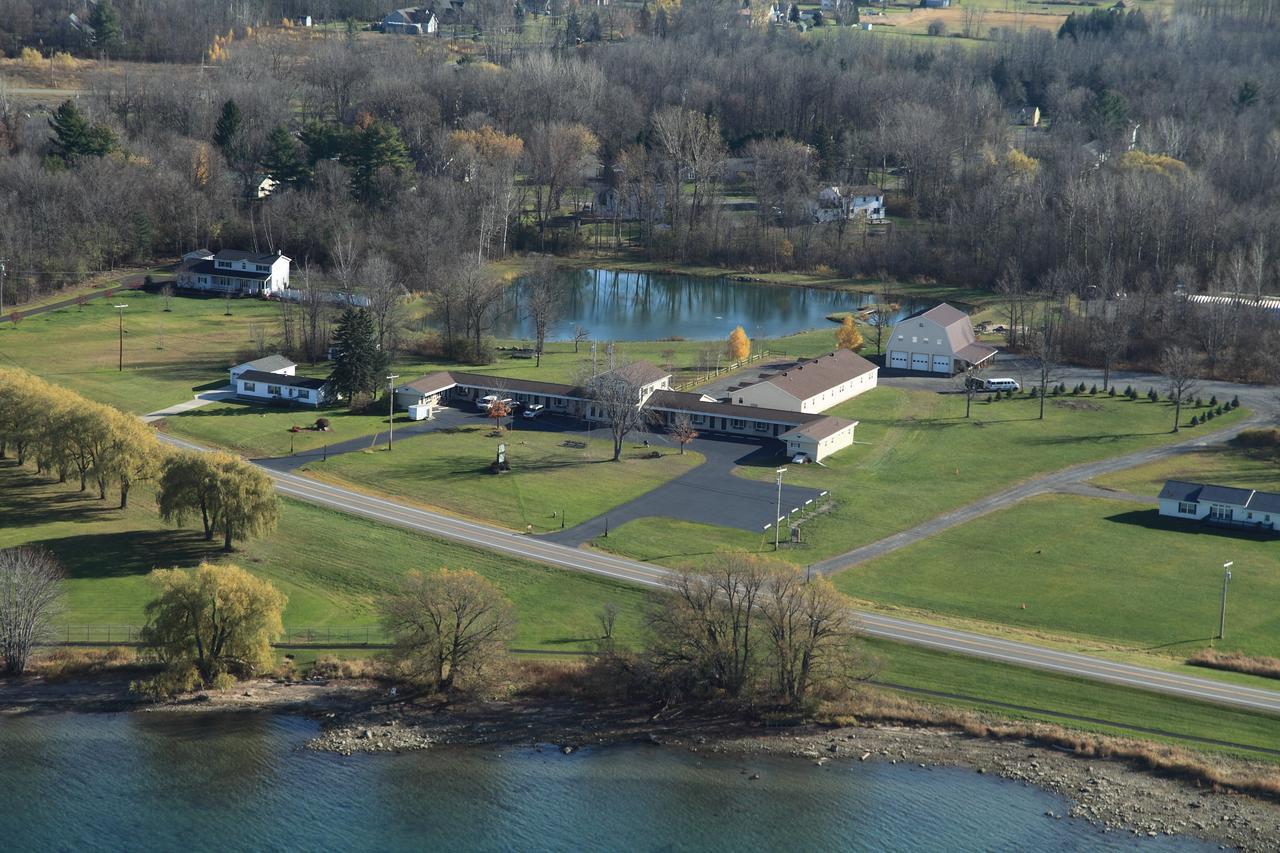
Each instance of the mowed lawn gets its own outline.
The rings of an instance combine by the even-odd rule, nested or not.
[[[837,587],[855,599],[1092,641],[1181,658],[1205,646],[1255,655],[1276,655],[1280,648],[1280,540],[1196,526],[1160,517],[1155,508],[1120,500],[1053,495],[1036,497],[833,576]],[[1223,562],[1233,561],[1226,639],[1216,642]]]
[[[1171,434],[1172,410],[1168,404],[1086,395],[1047,399],[1045,420],[1038,420],[1038,401],[1024,397],[989,403],[975,399],[971,417],[966,420],[964,396],[881,386],[833,409],[831,414],[859,421],[855,444],[827,458],[822,465],[791,465],[784,459],[738,470],[742,476],[772,481],[775,464],[787,464],[786,483],[830,491],[835,509],[802,524],[803,545],[782,551],[783,558],[805,565],[886,537],[1035,476],[1078,464],[1120,455],[1208,432],[1244,417],[1243,408],[1213,421],[1211,426]],[[759,549],[771,537],[665,519],[643,519],[611,530],[605,548],[639,558],[679,564],[718,548]]]
[[[1096,478],[1091,482],[1103,487],[1140,494],[1154,496],[1159,493],[1166,480],[1173,479],[1221,485],[1252,488],[1263,491],[1280,492],[1280,450],[1273,448],[1246,448],[1234,442],[1230,445],[1201,448],[1186,454]]]
[[[290,598],[284,620],[287,628],[366,625],[377,623],[376,600],[410,570],[473,569],[495,582],[514,603],[518,617],[517,646],[547,649],[586,649],[600,634],[595,615],[607,601],[620,606],[618,641],[631,643],[639,636],[643,591],[606,580],[506,558],[285,499],[278,532],[265,539],[247,543],[225,556],[216,543],[206,543],[197,528],[173,529],[159,521],[150,489],[137,489],[126,512],[114,509],[114,504],[35,476],[32,468],[19,469],[11,460],[0,465],[0,548],[37,542],[55,552],[68,573],[68,609],[60,621],[66,625],[142,625],[144,604],[155,594],[145,575],[155,567],[192,566],[203,560],[229,560],[273,582]]]
[[[375,451],[351,453],[309,463],[304,471],[319,479],[356,486],[520,530],[531,524],[536,533],[561,528],[562,515],[567,526],[575,525],[643,494],[703,462],[702,455],[690,452],[683,455],[668,447],[660,448],[661,458],[645,458],[654,451],[629,440],[619,462],[612,462],[612,442],[606,430],[598,430],[584,443],[581,435],[516,429],[495,437],[489,427],[479,425],[418,435],[397,442],[390,453],[382,447]],[[499,443],[506,443],[510,471],[497,476],[489,471]],[[586,447],[571,446],[581,441]]]

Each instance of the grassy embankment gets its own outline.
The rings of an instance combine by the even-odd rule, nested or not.
[[[797,564],[808,564],[881,539],[1027,479],[1076,464],[1117,456],[1209,431],[1170,433],[1172,410],[1167,404],[1096,396],[1049,398],[1044,421],[1038,420],[1038,401],[1023,397],[991,403],[975,401],[970,419],[964,419],[964,397],[881,386],[835,408],[831,413],[859,421],[855,444],[824,460],[824,465],[789,466],[786,483],[832,492],[835,509],[803,524],[804,545],[783,551],[782,557]],[[607,549],[641,559],[675,565],[687,564],[720,548],[757,550],[764,547],[761,535],[669,519],[641,519],[610,530]],[[742,476],[770,481],[777,459],[738,470]],[[1211,428],[1232,423],[1246,415],[1242,409],[1213,421]]]
[[[618,635],[636,636],[642,591],[602,579],[503,557],[290,500],[283,500],[279,531],[264,539],[243,544],[232,555],[223,555],[216,543],[205,543],[198,529],[168,527],[159,520],[150,488],[136,489],[129,509],[121,511],[63,485],[48,482],[9,461],[0,464],[0,547],[37,542],[53,550],[67,569],[68,608],[61,621],[66,625],[141,625],[144,620],[143,606],[155,594],[145,576],[152,568],[196,565],[202,560],[230,560],[274,583],[290,598],[284,620],[287,627],[362,626],[376,623],[375,601],[407,571],[470,567],[492,580],[515,604],[519,622],[516,643],[523,647],[556,650],[589,648],[600,632],[594,616],[607,601],[622,606]]]
[[[344,455],[309,463],[305,471],[318,479],[361,488],[521,530],[530,524],[537,533],[560,528],[562,516],[571,526],[642,495],[702,462],[702,455],[663,448],[659,459],[643,458],[651,451],[629,441],[620,462],[612,462],[612,441],[602,429],[582,447],[565,446],[565,434],[516,429],[497,439],[488,427],[477,426],[420,435],[397,442],[392,453],[382,450]],[[500,440],[506,444],[511,471],[495,477],[488,469]]]

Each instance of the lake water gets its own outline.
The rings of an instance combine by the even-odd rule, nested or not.
[[[736,281],[728,279],[593,269],[559,271],[565,295],[560,319],[548,337],[557,340],[571,339],[575,324],[587,328],[594,340],[659,340],[677,336],[689,340],[723,340],[740,324],[753,339],[782,336],[807,329],[833,327],[825,317],[832,312],[852,310],[870,301],[871,295],[801,287]],[[529,339],[534,333],[524,310],[526,292],[523,280],[517,280],[507,292],[507,302],[493,334],[500,339]],[[900,302],[900,315],[931,305]]]
[[[1064,813],[1066,801],[1034,788],[961,769],[925,769],[876,763],[838,762],[819,768],[807,760],[757,757],[742,759],[643,746],[588,749],[566,756],[555,750],[438,749],[415,754],[340,756],[301,749],[317,725],[305,719],[262,715],[153,714],[0,716],[0,849],[7,851],[84,850],[173,851],[238,850],[291,851],[331,850],[586,851],[729,850],[1059,851],[1110,850],[1197,851],[1214,849],[1192,840],[1163,837],[1150,840],[1101,831],[1079,820],[1051,820],[1044,812]]]

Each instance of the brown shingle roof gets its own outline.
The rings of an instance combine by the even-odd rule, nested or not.
[[[779,438],[784,438],[792,436],[804,436],[819,441],[834,435],[851,426],[856,426],[859,422],[844,419],[832,416],[825,416],[793,428],[782,434]]]
[[[876,365],[850,350],[839,350],[800,364],[782,372],[769,375],[762,380],[800,400],[806,400],[877,369]]]
[[[646,360],[640,360],[601,375],[609,373],[616,373],[628,381],[638,385],[647,385],[661,380],[670,376],[669,372]]]
[[[683,392],[661,390],[655,392],[650,396],[647,404],[649,408],[670,411],[684,411],[740,419],[747,419],[792,424],[801,424],[813,421],[821,417],[817,415],[753,406],[740,405],[704,400],[703,395]]]

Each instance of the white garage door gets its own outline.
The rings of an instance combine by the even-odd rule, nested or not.
[[[929,354],[912,353],[911,364],[911,369],[922,371],[929,371],[930,367],[930,358]]]
[[[892,368],[908,369],[909,363],[909,353],[902,351],[891,351],[889,354],[889,363]]]
[[[932,366],[933,372],[945,373],[950,374],[952,365],[950,357],[934,355],[932,358]]]

